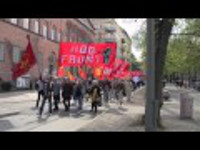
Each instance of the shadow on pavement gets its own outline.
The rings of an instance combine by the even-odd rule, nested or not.
[[[111,113],[117,115],[123,115],[123,113],[122,113],[118,110],[114,108],[110,108],[107,112],[107,113]]]
[[[97,114],[93,112],[91,112],[88,110],[78,110],[75,108],[76,109],[71,109],[71,110],[67,112],[63,110],[61,110],[54,114],[57,115],[62,118],[65,117],[82,118],[80,117],[88,116],[88,114],[90,118],[93,118],[102,113],[103,112],[99,110],[97,113]]]
[[[20,114],[21,113],[17,111],[17,112],[8,113],[4,114],[0,114],[0,118],[3,118],[16,115]]]
[[[4,93],[0,93],[0,98],[6,98],[19,96],[27,94],[27,91],[20,91],[18,92],[10,92]],[[28,92],[30,92],[29,90]]]
[[[47,121],[50,116],[48,113],[47,115],[44,116],[46,117],[42,116],[38,116],[38,123],[42,123]]]
[[[4,131],[14,128],[14,127],[10,121],[8,120],[0,120],[0,127],[1,131]]]

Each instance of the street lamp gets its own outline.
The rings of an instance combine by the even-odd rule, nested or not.
[[[145,130],[148,131],[156,131],[157,126],[156,117],[156,110],[155,87],[155,49],[155,19],[147,19],[147,56],[146,60],[147,70],[147,80],[146,95],[146,99],[145,118]]]
[[[56,58],[55,53],[56,52],[52,51],[49,57],[49,75],[52,76],[54,68],[55,62],[56,64]]]

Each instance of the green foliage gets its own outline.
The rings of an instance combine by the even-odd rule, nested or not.
[[[167,58],[166,57],[165,73],[169,73],[170,74],[174,72],[185,73],[192,72],[196,71],[200,69],[200,60],[199,62],[200,56],[200,19],[186,19],[186,27],[181,32],[182,34],[172,38],[171,39],[169,43]]]

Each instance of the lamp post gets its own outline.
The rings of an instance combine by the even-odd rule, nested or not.
[[[156,121],[156,110],[155,87],[155,49],[155,19],[147,19],[147,56],[146,60],[147,70],[147,80],[146,95],[146,99],[145,118],[145,130],[148,131],[156,131],[157,126]]]
[[[52,51],[49,57],[49,75],[52,76],[53,74],[54,67],[56,60],[55,52],[53,51]]]

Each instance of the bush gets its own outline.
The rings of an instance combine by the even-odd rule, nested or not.
[[[9,82],[2,82],[1,85],[1,89],[4,91],[10,91],[12,87],[12,84]]]

